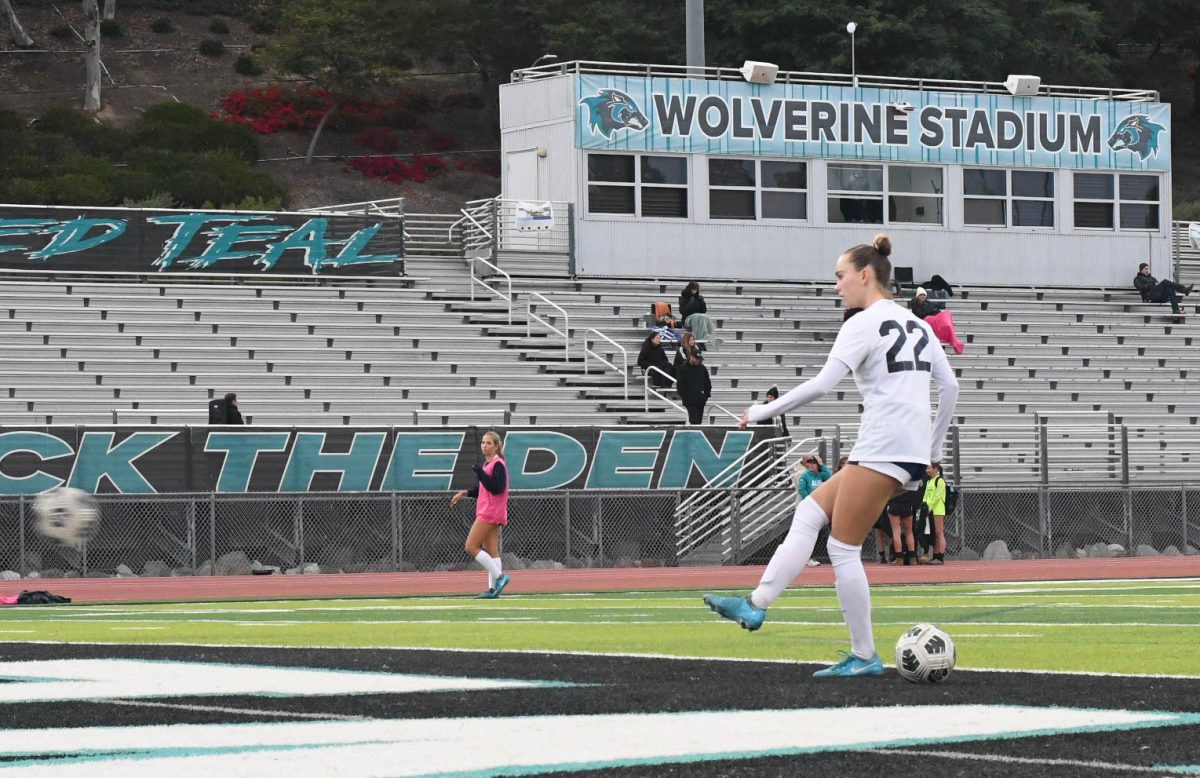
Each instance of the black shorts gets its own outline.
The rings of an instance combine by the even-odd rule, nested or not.
[[[891,527],[890,520],[888,516],[888,511],[885,509],[875,524],[875,528],[889,534],[891,533]]]
[[[906,518],[914,516],[919,508],[923,501],[923,496],[919,490],[905,492],[893,498],[889,502],[886,509],[889,514],[898,516],[902,518]]]

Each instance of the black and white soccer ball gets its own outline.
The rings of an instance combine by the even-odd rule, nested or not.
[[[38,495],[32,506],[37,519],[36,528],[41,535],[64,544],[77,546],[91,539],[99,529],[100,515],[98,504],[93,496],[79,489],[71,487],[59,487]]]
[[[952,639],[946,632],[933,624],[922,623],[914,626],[905,632],[899,639],[895,648],[895,663],[897,670],[902,677],[913,683],[940,683],[946,679],[956,665],[956,650]]]

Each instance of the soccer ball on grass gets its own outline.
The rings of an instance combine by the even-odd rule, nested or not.
[[[96,500],[88,493],[72,487],[59,487],[38,495],[33,505],[37,520],[36,529],[43,536],[67,545],[78,545],[91,539],[99,528],[100,514]]]
[[[924,623],[913,626],[899,638],[895,648],[895,664],[898,672],[904,679],[914,683],[939,683],[945,679],[955,667],[956,659],[956,651],[953,641],[947,633],[933,624]]]

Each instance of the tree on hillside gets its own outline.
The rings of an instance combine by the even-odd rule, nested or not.
[[[112,20],[115,18],[116,0],[104,0],[103,15],[103,20]]]
[[[23,28],[11,4],[10,0],[0,0],[0,10],[7,21],[12,38],[17,46],[23,48],[28,48],[33,46],[33,40]]]
[[[286,34],[271,48],[269,55],[285,71],[307,77],[330,92],[333,98],[314,131],[306,155],[306,161],[310,163],[320,135],[328,120],[346,97],[361,94],[390,73],[386,63],[394,59],[394,44],[386,34],[393,11],[389,5],[371,0],[293,0],[284,7],[282,27]]]
[[[84,110],[94,113],[101,109],[101,95],[100,91],[101,77],[99,14],[97,0],[83,0],[83,9],[85,17],[85,23],[84,42],[86,50],[85,58],[86,82],[84,104]]]

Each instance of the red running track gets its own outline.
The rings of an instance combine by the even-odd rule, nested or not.
[[[0,596],[14,595],[25,589],[45,589],[70,598],[76,603],[216,600],[233,599],[318,598],[477,594],[485,585],[486,577],[481,570],[464,572],[292,575],[150,578],[25,579],[0,581]],[[873,584],[906,584],[1200,577],[1200,557],[1143,557],[1085,560],[1024,560],[1005,562],[949,562],[943,566],[893,567],[867,563],[868,577]],[[746,590],[756,585],[762,573],[762,566],[599,568],[552,570],[513,570],[508,593],[534,593],[690,589]],[[832,585],[832,567],[806,568],[797,581],[798,585]]]

